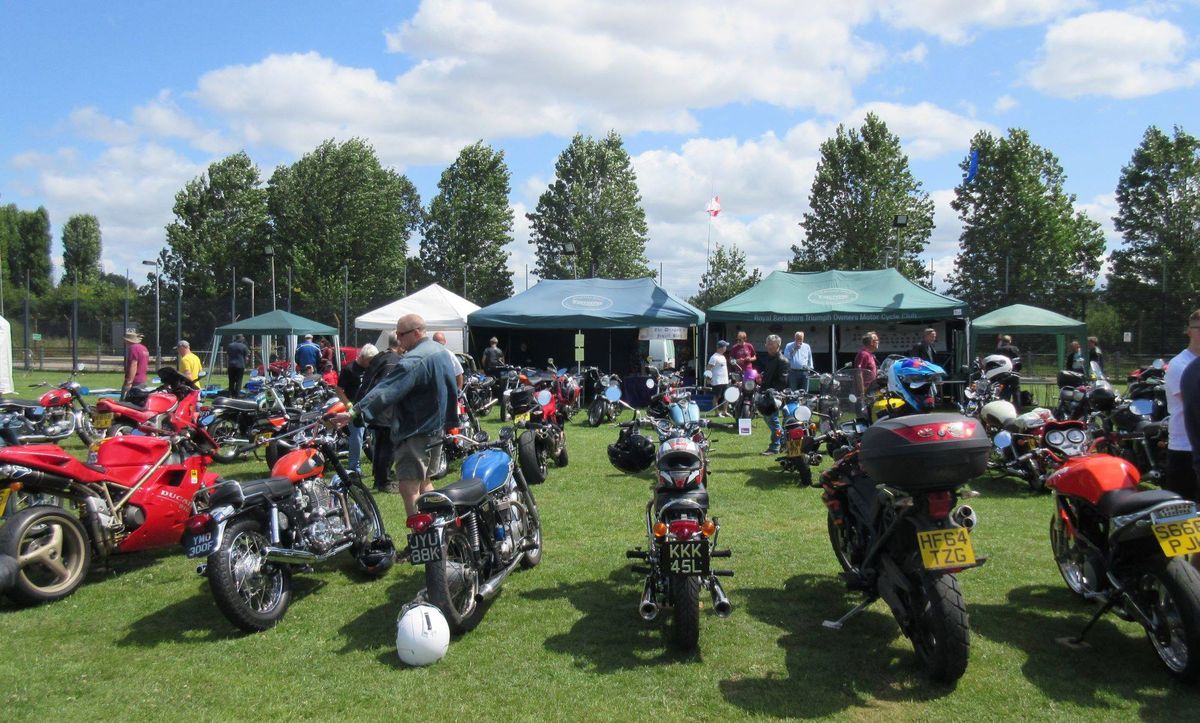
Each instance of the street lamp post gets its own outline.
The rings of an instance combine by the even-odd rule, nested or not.
[[[903,228],[907,227],[908,223],[908,216],[905,214],[894,214],[892,226],[895,231],[896,239],[896,246],[895,267],[898,271],[901,266],[900,235]]]
[[[565,242],[562,248],[562,254],[571,257],[572,261],[573,278],[577,280],[577,265],[576,261],[577,251],[575,245],[570,242]]]
[[[241,282],[250,285],[251,314],[251,319],[256,315],[255,308],[255,283],[253,279],[246,277],[242,277]]]
[[[155,351],[156,365],[161,366],[162,364],[160,331],[161,329],[161,309],[160,305],[161,285],[161,269],[159,259],[152,260],[143,260],[141,264],[155,267]]]
[[[264,247],[264,253],[270,260],[271,285],[272,311],[277,310],[276,293],[274,254],[274,249],[272,245],[268,245]]]

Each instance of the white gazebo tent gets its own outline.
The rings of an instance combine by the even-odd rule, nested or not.
[[[439,330],[446,335],[448,348],[456,352],[467,353],[465,341],[468,315],[480,307],[435,283],[410,295],[379,308],[362,314],[355,319],[355,328],[366,330],[381,330],[377,345],[382,351],[386,346],[386,334],[395,330],[398,319],[407,314],[416,313],[425,319],[427,332],[431,334]]]
[[[15,389],[13,381],[12,360],[11,328],[9,322],[0,316],[0,393],[12,393]]]

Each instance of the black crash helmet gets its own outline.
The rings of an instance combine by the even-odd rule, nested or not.
[[[759,393],[755,398],[755,406],[758,412],[764,416],[771,416],[777,413],[781,407],[780,399],[778,395],[768,392]]]
[[[1109,412],[1114,408],[1116,400],[1116,396],[1112,389],[1105,386],[1096,386],[1088,394],[1089,403],[1093,409],[1104,412]]]
[[[647,469],[654,463],[655,455],[654,445],[649,438],[635,432],[631,427],[622,431],[617,441],[608,446],[608,457],[611,464],[618,469],[624,472],[634,474],[639,473]]]

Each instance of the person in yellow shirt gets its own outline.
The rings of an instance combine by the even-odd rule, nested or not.
[[[178,371],[186,376],[193,381],[199,380],[202,370],[202,363],[198,356],[191,352],[189,341],[185,340],[180,340],[177,345],[177,365]]]

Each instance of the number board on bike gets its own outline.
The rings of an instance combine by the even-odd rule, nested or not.
[[[663,574],[695,575],[707,576],[710,570],[709,547],[708,541],[703,539],[684,541],[667,541],[663,543],[660,562]]]
[[[187,558],[195,558],[208,556],[216,546],[216,534],[212,531],[197,534],[185,533],[182,543],[186,551]]]
[[[409,534],[407,539],[410,552],[410,564],[417,565],[440,561],[442,557],[441,532],[439,529],[431,529],[424,532]]]
[[[92,422],[92,426],[96,429],[107,429],[111,427],[113,422],[113,414],[110,412],[96,412],[93,417]]]
[[[961,567],[975,564],[976,560],[969,532],[963,528],[946,528],[948,529],[919,531],[917,537],[923,565],[926,569],[934,570]]]
[[[530,420],[531,414],[530,412],[523,412],[513,415],[513,421],[517,424],[526,423]]]
[[[1167,557],[1174,557],[1179,555],[1200,552],[1200,518],[1192,518],[1179,521],[1155,524],[1152,528],[1160,546]]]
[[[2,516],[6,510],[6,506],[8,502],[8,499],[12,491],[12,487],[6,487],[0,491],[0,516]]]

